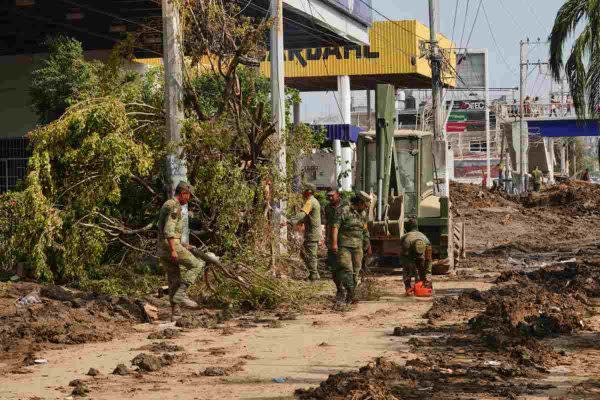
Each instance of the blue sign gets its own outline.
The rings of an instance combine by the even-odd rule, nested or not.
[[[547,119],[545,120],[529,120],[527,121],[530,134],[535,136],[550,137],[567,137],[590,136],[600,136],[600,121],[596,120],[584,120],[568,119],[564,120],[558,119]]]

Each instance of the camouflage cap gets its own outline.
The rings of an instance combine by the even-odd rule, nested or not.
[[[369,204],[371,199],[369,195],[365,192],[364,191],[360,191],[355,193],[353,197],[351,199],[351,203],[356,205],[361,204]]]
[[[326,195],[329,196],[331,196],[338,192],[338,189],[334,187],[333,187],[329,189]]]
[[[314,184],[306,183],[305,183],[302,188],[303,192],[310,192],[315,193],[316,191],[316,187]]]
[[[193,188],[189,183],[184,181],[180,181],[177,186],[175,192],[177,194],[181,193],[182,192],[186,192],[192,194],[193,194]]]
[[[363,191],[359,191],[357,194],[357,196],[361,202],[369,204],[371,200],[371,196],[367,193]]]

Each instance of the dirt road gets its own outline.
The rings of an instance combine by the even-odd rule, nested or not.
[[[364,302],[346,312],[322,311],[295,316],[249,315],[198,328],[183,329],[178,337],[149,340],[148,335],[168,332],[172,324],[137,324],[131,331],[115,322],[115,309],[103,305],[100,311],[106,314],[102,338],[114,337],[110,342],[43,346],[34,355],[49,362],[45,365],[10,366],[14,359],[6,358],[0,368],[0,399],[63,399],[71,396],[70,382],[78,378],[91,399],[293,399],[296,389],[319,388],[296,393],[302,399],[365,399],[381,400],[430,398],[437,399],[600,399],[600,253],[597,242],[600,231],[600,213],[592,212],[586,199],[578,209],[546,204],[526,208],[521,202],[478,191],[477,187],[453,187],[456,194],[455,218],[464,220],[468,227],[469,258],[454,277],[436,278],[435,301],[404,297],[400,275],[382,276],[376,278],[385,294],[379,301]],[[154,372],[135,372],[130,361],[140,353],[153,354],[174,354],[162,368],[159,360]],[[120,363],[131,371],[125,376],[111,374]],[[331,299],[332,285],[324,283],[322,298]],[[95,377],[85,375],[91,367],[101,372]],[[115,326],[114,332],[106,332],[106,326]],[[83,318],[78,313],[70,318]]]

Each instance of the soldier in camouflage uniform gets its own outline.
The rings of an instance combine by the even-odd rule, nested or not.
[[[303,190],[303,194],[305,202],[300,212],[290,219],[289,222],[291,225],[304,224],[304,241],[302,254],[307,269],[309,273],[309,281],[315,281],[320,279],[318,271],[318,245],[321,238],[321,215],[320,204],[314,196],[316,189],[314,185],[310,184],[305,184]]]
[[[325,219],[326,244],[327,248],[327,264],[332,274],[332,278],[336,287],[336,301],[342,301],[345,297],[345,290],[339,279],[337,272],[337,254],[332,251],[332,233],[334,224],[337,217],[342,208],[342,202],[340,192],[336,189],[332,189],[326,194],[329,202],[324,211]]]
[[[344,205],[334,225],[332,243],[332,251],[337,253],[337,273],[338,279],[342,285],[346,290],[346,303],[355,303],[355,290],[362,263],[364,248],[370,249],[369,242],[369,234],[363,212],[368,206],[371,197],[362,191],[352,198],[350,206]]]
[[[431,244],[427,237],[422,233],[418,231],[417,219],[410,218],[405,225],[407,233],[401,237],[400,241],[402,254],[401,253],[400,262],[403,268],[403,278],[407,297],[415,294],[415,289],[412,285],[412,278],[414,275],[416,281],[418,272],[418,282],[420,282],[422,287],[428,289],[432,289],[432,249]]]
[[[188,297],[187,290],[202,273],[206,263],[196,258],[190,251],[193,247],[187,244],[181,243],[181,238],[183,227],[183,221],[181,208],[189,202],[192,194],[192,187],[187,182],[180,182],[176,189],[175,196],[165,202],[160,211],[158,223],[158,249],[157,254],[159,263],[167,273],[169,289],[169,297],[174,317],[180,313],[180,305],[189,308],[197,308],[198,304]]]

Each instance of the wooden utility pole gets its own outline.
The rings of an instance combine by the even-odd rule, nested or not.
[[[162,0],[163,32],[163,60],[165,76],[165,101],[167,129],[166,134],[166,143],[170,151],[167,158],[168,195],[173,196],[177,185],[181,181],[187,181],[187,172],[181,142],[181,126],[184,118],[183,101],[183,71],[182,38],[179,11],[173,0]],[[182,242],[187,243],[189,239],[188,220],[188,210],[187,205],[182,207],[184,227],[182,238]]]
[[[442,103],[442,92],[443,88],[442,75],[442,64],[443,58],[440,52],[439,45],[437,38],[437,32],[439,25],[439,0],[429,0],[429,17],[430,39],[430,49],[429,56],[432,74],[432,103],[433,123],[434,153],[442,157],[442,159],[434,160],[438,167],[443,165],[445,177],[442,195],[448,197],[449,195],[449,182],[448,149],[447,138],[444,132],[444,121]]]
[[[522,192],[526,191],[526,181],[525,179],[528,167],[526,162],[528,142],[528,132],[525,132],[524,100],[527,81],[528,64],[527,59],[528,46],[529,40],[526,41],[520,41],[520,109],[519,132],[520,143],[519,146],[519,163],[520,185],[520,191]]]
[[[279,146],[274,162],[277,175],[280,182],[286,181],[286,146],[284,134],[285,130],[285,97],[284,74],[284,52],[283,29],[283,4],[282,0],[271,0],[270,7],[272,11],[273,24],[270,34],[270,52],[272,116],[276,131],[275,135],[275,139]],[[285,200],[275,198],[273,206],[273,225],[279,234],[276,239],[280,240],[279,251],[286,252],[285,241],[287,238],[287,229],[284,224],[287,204]]]

